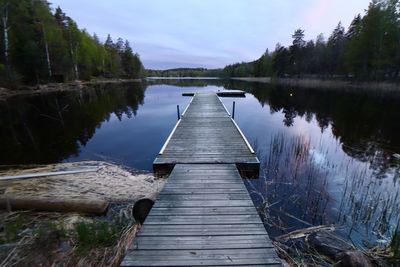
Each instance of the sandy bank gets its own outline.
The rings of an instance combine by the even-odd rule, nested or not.
[[[0,209],[0,266],[118,266],[127,248],[131,243],[140,227],[133,217],[132,212],[133,203],[142,198],[155,197],[162,188],[166,180],[155,178],[152,173],[141,173],[110,163],[94,161],[66,163],[38,166],[23,166],[12,170],[0,171],[0,176],[9,176],[77,170],[88,168],[95,171],[79,173],[23,179],[0,180],[0,196],[20,196],[39,197],[51,199],[57,198],[92,199],[104,199],[110,202],[107,213],[103,215],[86,214],[70,212],[9,211]]]

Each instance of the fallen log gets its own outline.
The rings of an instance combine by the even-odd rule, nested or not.
[[[132,210],[133,218],[134,216],[135,220],[143,224],[146,218],[154,204],[154,199],[148,198],[144,198],[135,202],[134,206]]]
[[[65,198],[61,199],[38,197],[28,196],[30,197],[16,196],[12,196],[4,195],[0,197],[0,208],[10,210],[34,210],[41,211],[64,212],[70,212],[89,213],[102,214],[106,212],[108,206],[108,202],[104,200],[100,199],[67,199]]]

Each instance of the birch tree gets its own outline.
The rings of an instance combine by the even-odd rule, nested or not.
[[[70,55],[73,62],[73,67],[75,76],[75,80],[79,80],[80,75],[79,77],[78,60],[78,51],[80,40],[80,33],[78,28],[75,22],[70,18],[68,18],[67,27],[68,27],[68,31]]]
[[[6,68],[8,77],[9,76],[10,76],[9,56],[9,27],[8,23],[9,11],[9,5],[7,1],[1,1],[0,5],[1,19],[2,26],[3,30],[3,35],[4,47],[3,49],[4,61]]]

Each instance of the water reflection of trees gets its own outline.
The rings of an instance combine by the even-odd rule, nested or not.
[[[25,97],[15,97],[0,103],[0,164],[30,163],[46,163],[60,161],[72,155],[78,154],[80,145],[86,145],[103,121],[109,120],[113,113],[121,121],[123,114],[129,118],[136,115],[139,105],[143,104],[144,90],[140,83],[131,83],[127,84],[104,84],[67,92],[62,92]]]
[[[244,90],[254,95],[262,105],[268,104],[272,113],[281,111],[285,117],[283,122],[287,126],[292,126],[296,116],[302,117],[309,121],[314,117],[323,132],[330,124],[333,135],[343,143],[343,150],[352,157],[373,163],[376,167],[384,165],[391,165],[387,158],[394,153],[400,153],[400,125],[398,121],[400,117],[400,95],[394,95],[369,92],[354,92],[337,90],[297,89],[282,87],[259,83],[251,83],[231,81],[224,86],[228,88]]]
[[[290,137],[282,133],[270,137],[269,150],[259,151],[258,155],[262,164],[262,174],[259,179],[246,181],[255,204],[265,216],[264,220],[268,228],[268,232],[274,237],[294,230],[313,226],[334,224],[341,235],[350,239],[359,245],[374,244],[378,240],[384,240],[388,242],[395,233],[400,217],[400,184],[380,180],[364,165],[355,164],[351,161],[338,163],[327,160],[319,160],[318,151],[325,151],[322,158],[326,158],[330,148],[321,144],[316,150],[311,147],[309,137],[299,136]]]

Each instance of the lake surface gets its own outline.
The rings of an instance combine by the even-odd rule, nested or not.
[[[153,161],[177,121],[176,105],[182,112],[191,98],[181,96],[182,92],[240,89],[247,92],[245,98],[223,98],[222,100],[229,110],[236,101],[235,120],[257,152],[261,162],[260,178],[245,181],[255,203],[267,214],[265,218],[266,226],[271,236],[314,225],[336,224],[339,234],[361,246],[384,245],[389,242],[400,220],[400,97],[396,95],[348,91],[286,88],[257,83],[215,80],[157,80],[146,84],[132,83],[100,85],[68,92],[61,92],[42,95],[14,97],[0,103],[0,165],[9,165],[47,163],[88,160],[103,160],[118,163],[134,169],[151,171]]]

